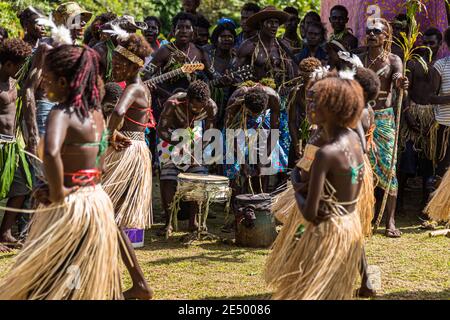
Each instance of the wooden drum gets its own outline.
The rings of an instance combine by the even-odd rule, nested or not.
[[[236,217],[237,221],[236,238],[236,244],[240,246],[258,248],[267,248],[271,246],[277,236],[275,219],[271,211],[271,204],[272,200],[270,194],[259,194],[255,195],[247,194],[236,196],[235,205],[237,212]]]

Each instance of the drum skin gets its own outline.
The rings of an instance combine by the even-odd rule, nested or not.
[[[255,195],[247,194],[237,196],[235,202],[235,206],[238,210],[239,214],[236,215],[237,220],[236,239],[236,245],[244,247],[259,248],[267,248],[272,245],[277,235],[275,220],[270,210],[271,206],[271,197],[267,194],[261,194]],[[243,217],[243,212],[253,213],[256,218],[250,226]]]

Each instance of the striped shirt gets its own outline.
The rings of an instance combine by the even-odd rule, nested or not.
[[[445,96],[450,95],[450,57],[445,57],[435,62],[434,67],[437,70],[441,77],[441,85],[439,93],[440,96]],[[441,125],[450,126],[450,105],[435,105],[435,118],[437,122]]]

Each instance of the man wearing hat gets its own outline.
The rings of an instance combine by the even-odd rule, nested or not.
[[[268,77],[272,78],[275,82],[278,88],[285,82],[293,78],[295,74],[292,62],[292,56],[289,45],[287,42],[276,37],[279,27],[287,21],[290,17],[288,13],[278,10],[274,7],[269,6],[248,18],[246,22],[247,27],[258,32],[255,36],[245,41],[238,50],[238,66],[251,65],[254,67],[255,76],[257,80]]]
[[[92,17],[92,13],[82,8],[78,3],[74,2],[69,2],[59,5],[53,14],[54,21],[56,25],[63,25],[67,27],[71,32],[72,39],[76,42],[81,42],[84,36],[84,32],[86,25]]]

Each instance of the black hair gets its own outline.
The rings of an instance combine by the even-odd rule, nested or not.
[[[187,20],[191,22],[192,26],[195,26],[197,22],[197,20],[195,16],[189,13],[183,12],[179,12],[172,20],[172,25],[173,29],[175,29],[179,21],[182,21]]]
[[[44,17],[45,15],[42,11],[36,8],[34,8],[28,7],[19,13],[17,16],[23,29],[28,22],[34,22],[35,19],[40,17]]]
[[[45,60],[46,69],[53,73],[56,77],[64,77],[69,84],[68,106],[75,108],[75,112],[80,118],[84,118],[88,117],[88,111],[101,108],[101,92],[103,88],[103,83],[99,74],[99,57],[96,51],[86,46],[62,45],[49,51]]]
[[[241,9],[241,13],[243,11],[247,11],[255,13],[257,13],[261,10],[260,6],[255,3],[249,2],[244,4]]]
[[[1,27],[0,28],[0,35],[3,36],[4,39],[7,39],[8,37],[8,32],[5,28]]]
[[[298,9],[295,9],[297,8],[290,6],[288,6],[284,8],[283,11],[290,14],[296,16],[294,17],[299,17],[299,13]]]
[[[104,85],[105,95],[103,99],[103,102],[107,101],[110,102],[117,102],[120,98],[122,95],[124,90],[123,89],[120,85],[114,82],[109,82]]]
[[[132,33],[126,40],[120,41],[119,42],[120,45],[128,50],[143,60],[145,60],[153,51],[150,45],[145,38],[141,35],[136,34]]]
[[[8,61],[15,63],[23,63],[26,59],[26,58],[30,56],[32,52],[32,49],[30,45],[21,39],[15,38],[9,38],[0,43],[0,63],[4,63]]]
[[[307,17],[308,18],[312,18],[314,20],[312,21],[321,22],[321,18],[319,14],[317,12],[313,11],[308,11],[310,12],[307,12],[303,18],[302,22],[303,21],[305,21]]]
[[[335,5],[335,6],[331,8],[330,12],[330,16],[333,11],[339,11],[344,12],[347,17],[348,17],[349,13],[347,8],[345,6],[341,5]]]
[[[244,97],[244,101],[246,108],[247,108],[254,113],[258,113],[264,110],[267,106],[269,98],[267,93],[261,88],[256,87],[251,89],[246,93]]]
[[[321,22],[313,21],[307,25],[307,29],[306,30],[311,27],[315,27],[321,30],[322,36],[325,41],[327,33],[327,32],[324,26]]]
[[[207,29],[209,29],[211,26],[210,22],[203,16],[201,15],[197,17],[196,25],[194,26]]]
[[[375,100],[378,96],[381,85],[380,80],[376,73],[370,69],[361,67],[356,69],[356,73],[354,77],[356,81],[360,84],[364,92],[367,96],[367,101]]]
[[[210,90],[208,84],[200,80],[197,80],[192,82],[189,86],[187,90],[187,98],[190,99],[200,101],[205,101],[209,99],[210,99]]]
[[[212,44],[217,45],[218,39],[220,35],[223,31],[227,31],[231,32],[233,36],[235,41],[236,41],[237,34],[236,33],[235,26],[229,23],[223,23],[225,24],[221,24],[217,25],[213,32],[212,31],[211,40]]]
[[[435,36],[437,37],[439,42],[442,42],[443,38],[442,34],[439,29],[432,27],[426,30],[423,35],[426,36]]]
[[[144,22],[150,21],[154,21],[157,25],[159,30],[161,29],[162,25],[162,24],[159,18],[155,16],[147,16],[144,20]]]

